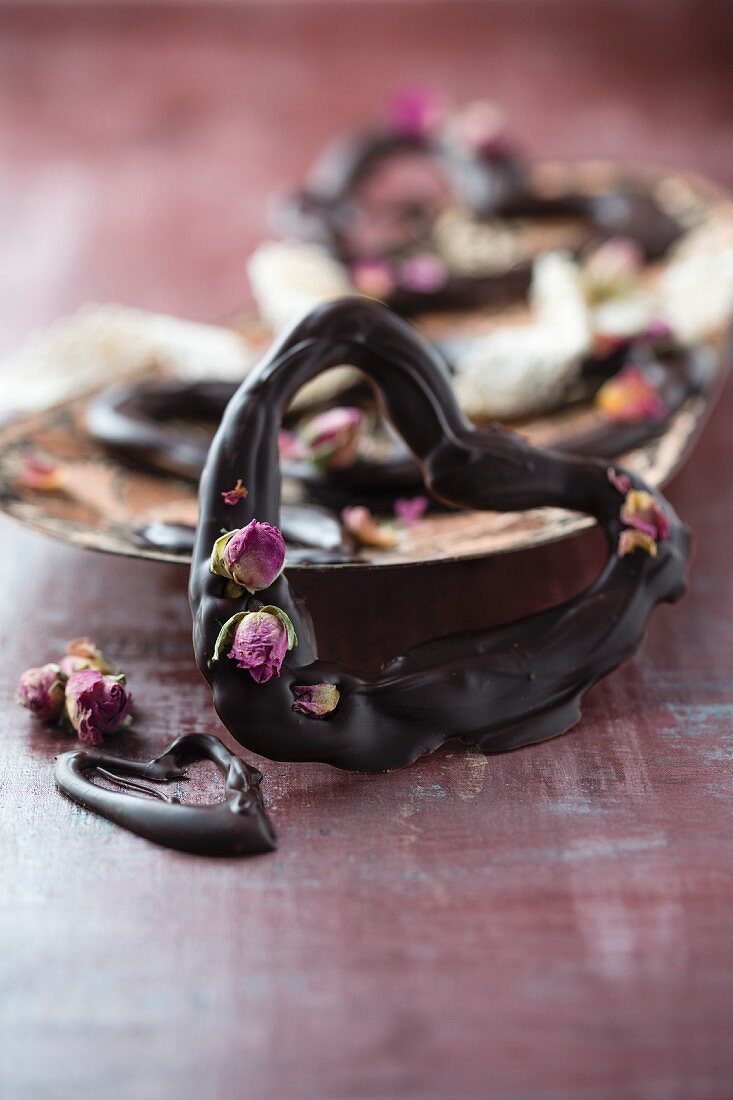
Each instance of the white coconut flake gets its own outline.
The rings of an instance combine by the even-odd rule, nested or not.
[[[474,341],[462,361],[457,364],[456,390],[459,401],[469,416],[482,421],[495,417],[505,419],[534,413],[557,401],[577,377],[582,361],[591,344],[591,326],[577,265],[566,253],[556,252],[540,256],[534,263],[530,300],[534,318],[529,325],[500,328]]]
[[[3,409],[18,412],[46,407],[102,386],[144,375],[172,375],[189,380],[207,379],[242,380],[257,359],[242,337],[232,330],[111,304],[107,305],[87,305],[72,315],[58,320],[48,328],[29,337],[20,349],[0,363],[0,388]]]

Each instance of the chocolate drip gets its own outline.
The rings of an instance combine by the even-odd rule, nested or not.
[[[276,836],[264,808],[260,787],[262,774],[230,752],[219,739],[210,735],[196,734],[178,738],[158,757],[147,763],[120,758],[96,751],[73,750],[60,755],[55,761],[54,778],[59,789],[81,805],[138,835],[163,846],[195,854],[217,856],[254,855],[276,849]],[[225,779],[225,801],[212,805],[185,805],[173,795],[145,787],[145,783],[162,784],[187,779],[183,765],[207,759],[216,764]],[[90,776],[95,773],[121,787],[124,791],[112,791],[93,782]]]
[[[363,299],[347,299],[319,307],[278,341],[232,399],[209,453],[200,488],[200,518],[190,580],[196,660],[211,687],[217,712],[235,738],[258,753],[278,759],[317,760],[353,770],[382,771],[406,764],[455,736],[488,751],[504,750],[563,732],[579,718],[581,697],[593,684],[636,652],[656,602],[677,600],[683,593],[691,538],[666,501],[655,493],[670,523],[670,539],[659,544],[656,559],[637,551],[623,558],[616,554],[623,497],[609,480],[606,463],[537,450],[501,427],[478,432],[464,419],[456,403],[444,364],[417,332],[385,308]],[[450,505],[507,512],[553,505],[596,517],[608,540],[610,559],[589,589],[561,605],[498,628],[455,634],[416,646],[403,656],[390,657],[385,639],[385,664],[377,675],[362,675],[319,659],[310,615],[283,575],[259,598],[284,610],[293,621],[299,642],[286,656],[280,677],[258,685],[228,657],[211,662],[220,626],[248,602],[225,597],[226,582],[209,571],[211,547],[227,521],[220,490],[241,475],[250,490],[237,520],[278,522],[280,490],[278,431],[282,416],[298,389],[320,371],[346,363],[360,368],[378,389],[387,413],[420,464],[427,489]],[[323,720],[293,711],[293,687],[324,682],[337,684],[342,697],[336,709]],[[639,477],[628,475],[634,488],[647,488]]]

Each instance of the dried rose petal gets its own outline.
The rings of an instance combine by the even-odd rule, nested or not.
[[[344,526],[349,533],[363,546],[378,548],[389,548],[396,545],[396,539],[394,534],[388,526],[377,523],[369,509],[363,506],[351,506],[343,509],[341,515]]]
[[[286,652],[298,644],[293,625],[286,613],[279,608],[269,605],[255,611],[238,613],[225,623],[220,632],[216,642],[213,658],[216,662],[224,655],[228,655],[241,669],[248,670],[256,683],[264,683],[279,676]]]
[[[295,700],[292,708],[311,717],[322,717],[334,710],[338,704],[340,697],[340,693],[335,685],[324,683],[312,685],[293,685],[292,690]]]
[[[41,492],[47,492],[58,491],[65,486],[67,478],[66,472],[60,465],[48,462],[33,454],[25,454],[24,459],[24,467],[19,479],[20,485]]]
[[[668,540],[670,533],[670,523],[654,496],[645,490],[631,490],[627,495],[620,512],[621,520],[628,526],[646,534],[656,542]]]
[[[363,295],[380,300],[387,298],[394,289],[396,282],[393,266],[384,260],[374,259],[372,260],[361,260],[352,265],[350,272],[350,279],[357,290]]]
[[[60,717],[64,704],[64,677],[59,665],[53,664],[27,669],[21,677],[17,689],[17,700],[37,718],[42,721],[51,721]]]
[[[66,685],[66,712],[68,720],[82,742],[92,745],[99,744],[107,734],[116,732],[130,722],[131,697],[124,684],[124,677],[104,675],[94,669],[83,669],[71,674]]]
[[[631,480],[628,474],[617,474],[613,468],[609,467],[607,471],[607,476],[610,483],[616,488],[618,492],[624,496],[628,493],[631,488]]]
[[[395,515],[405,526],[410,527],[415,525],[422,517],[425,513],[429,505],[429,499],[425,496],[417,496],[413,498],[400,498],[395,501],[394,507]]]
[[[639,530],[628,528],[620,533],[618,545],[618,554],[622,557],[632,553],[635,549],[641,549],[655,559],[657,555],[657,542],[648,534]]]
[[[390,106],[389,114],[391,126],[397,133],[411,137],[423,137],[435,129],[445,111],[445,98],[434,89],[415,87],[405,89],[396,96]]]
[[[270,586],[282,572],[286,553],[285,543],[279,528],[254,519],[244,527],[222,535],[214,544],[210,566],[212,572],[251,592],[259,591]]]
[[[235,486],[231,489],[221,493],[224,503],[229,506],[235,506],[241,499],[248,497],[248,491],[243,484],[241,479],[237,479]]]
[[[448,277],[448,271],[444,263],[437,257],[428,253],[424,253],[405,260],[400,269],[400,284],[406,289],[416,293],[432,293],[439,290],[446,284]]]
[[[595,407],[609,420],[619,423],[635,423],[648,420],[661,420],[667,415],[669,410],[661,398],[656,388],[639,367],[629,364],[601,387],[595,397]]]
[[[300,430],[300,436],[313,462],[327,469],[342,468],[353,462],[357,452],[360,433],[365,416],[360,409],[353,407],[336,407],[316,416],[304,424]]]

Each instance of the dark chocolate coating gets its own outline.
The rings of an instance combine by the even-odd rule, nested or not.
[[[677,600],[683,593],[691,538],[666,501],[655,492],[672,528],[655,559],[638,551],[623,558],[616,554],[623,496],[610,482],[606,463],[537,450],[503,428],[475,431],[459,411],[443,362],[413,328],[376,302],[348,298],[319,307],[276,342],[231,401],[210,450],[200,485],[200,518],[190,580],[196,661],[211,687],[217,713],[236,739],[258,753],[277,759],[322,761],[343,768],[376,772],[404,765],[455,736],[487,752],[507,749],[562,733],[579,718],[581,697],[596,681],[636,652],[656,602]],[[388,416],[419,462],[427,488],[446,504],[507,512],[552,505],[595,516],[608,539],[609,558],[600,576],[587,590],[561,605],[498,628],[456,634],[418,645],[402,656],[391,655],[385,638],[385,664],[377,675],[363,675],[320,660],[310,615],[283,575],[257,598],[288,613],[300,642],[286,656],[280,677],[258,685],[227,656],[213,664],[214,645],[222,625],[249,602],[225,597],[226,582],[209,571],[211,546],[227,523],[220,491],[239,475],[250,489],[237,520],[278,522],[280,490],[278,431],[282,416],[299,387],[321,371],[345,363],[361,368],[379,391]],[[342,696],[336,710],[321,720],[292,710],[294,685],[336,683]],[[647,488],[639,477],[629,475],[634,488]],[[358,630],[358,623],[344,623],[344,630]]]
[[[261,773],[230,752],[219,739],[210,735],[197,734],[179,737],[158,757],[148,763],[123,759],[97,751],[72,750],[57,757],[53,776],[59,789],[78,803],[138,835],[161,845],[189,853],[214,856],[253,855],[276,849],[275,833],[264,809],[261,791]],[[138,781],[160,784],[187,778],[182,768],[186,764],[205,759],[213,761],[224,776],[226,797],[224,801],[211,805],[187,805]],[[87,777],[94,772],[137,794],[103,788]]]

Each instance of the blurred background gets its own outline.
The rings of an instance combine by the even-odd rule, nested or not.
[[[0,354],[17,345],[28,331],[88,301],[114,301],[199,319],[218,320],[247,304],[245,257],[267,234],[268,207],[273,190],[298,182],[324,140],[376,117],[396,90],[408,84],[434,85],[459,101],[488,96],[504,105],[516,140],[533,156],[626,156],[697,169],[724,184],[733,185],[733,5],[727,0],[364,0],[324,2],[265,0],[241,3],[0,4],[0,232],[4,251]]]

